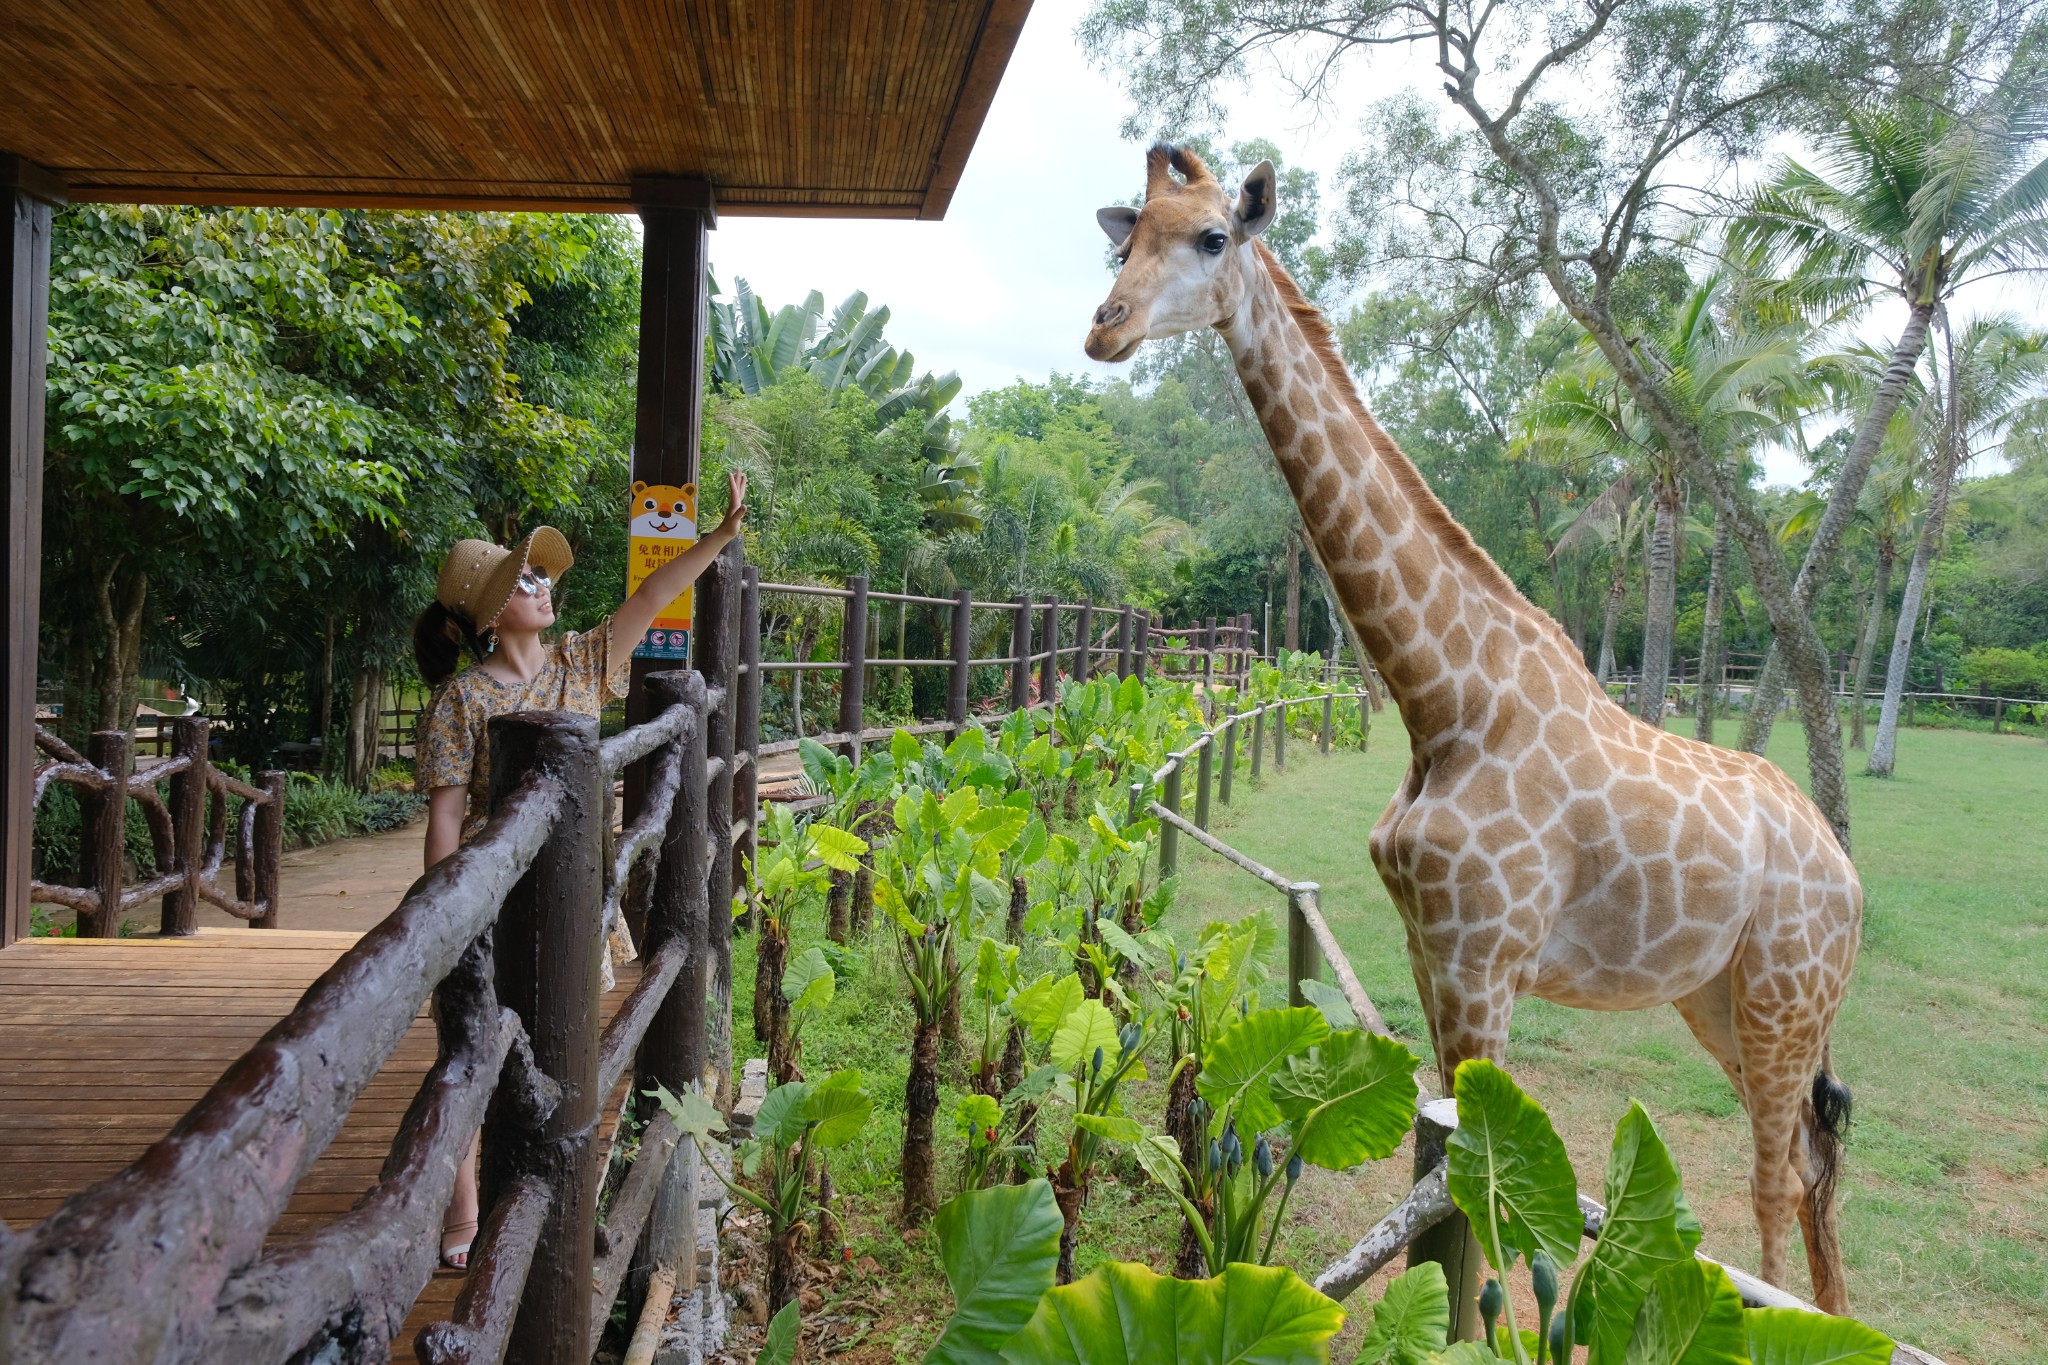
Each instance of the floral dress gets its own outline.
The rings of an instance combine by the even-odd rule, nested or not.
[[[632,650],[613,650],[610,620],[586,633],[571,633],[547,647],[542,669],[524,683],[505,682],[478,664],[463,669],[437,689],[422,720],[416,748],[416,785],[422,792],[453,785],[467,788],[467,805],[460,838],[465,845],[482,830],[488,819],[490,783],[487,725],[491,717],[529,710],[558,710],[596,716],[607,701],[625,697]],[[607,925],[608,949],[604,972],[607,989],[612,985],[614,964],[636,957],[629,935],[616,919]]]

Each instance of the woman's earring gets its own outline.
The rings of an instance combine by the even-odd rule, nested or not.
[[[494,654],[497,642],[497,637],[494,629],[487,629],[485,633],[485,642],[484,655],[488,657]]]

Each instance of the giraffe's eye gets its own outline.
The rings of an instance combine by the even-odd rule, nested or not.
[[[1223,231],[1212,229],[1203,234],[1199,240],[1200,249],[1209,255],[1220,255],[1228,243],[1228,236]]]

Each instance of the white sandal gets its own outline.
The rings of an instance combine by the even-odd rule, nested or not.
[[[466,1270],[468,1258],[478,1226],[478,1220],[468,1220],[444,1226],[441,1233],[442,1243],[440,1254],[440,1262],[443,1267],[458,1270]],[[451,1236],[465,1237],[463,1241],[451,1246],[448,1241]]]

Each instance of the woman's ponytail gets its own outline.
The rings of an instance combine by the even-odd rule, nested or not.
[[[436,601],[421,612],[415,623],[413,635],[415,658],[421,678],[431,687],[438,687],[456,672],[461,660],[462,649],[466,646],[474,658],[481,658],[485,652],[475,630],[465,618]]]

